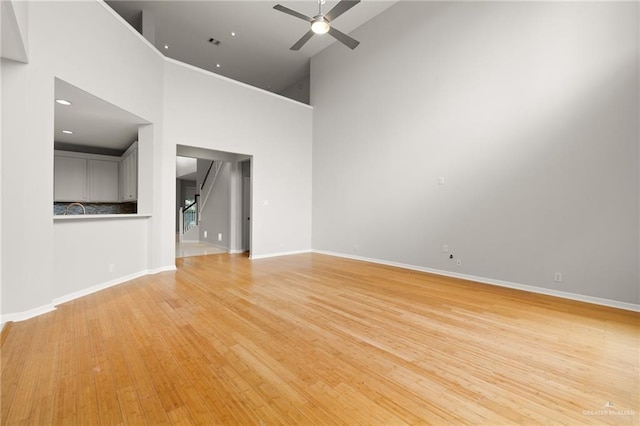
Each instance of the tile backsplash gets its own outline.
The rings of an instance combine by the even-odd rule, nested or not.
[[[126,203],[82,203],[85,209],[86,215],[105,214],[137,214],[137,202],[128,202]],[[68,206],[74,203],[64,202],[55,202],[53,207],[54,211],[54,215],[63,215]],[[67,215],[82,215],[83,213],[82,208],[76,204],[76,205],[71,206],[67,212]]]

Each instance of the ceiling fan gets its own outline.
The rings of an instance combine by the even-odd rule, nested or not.
[[[326,14],[322,15],[322,4],[325,0],[318,0],[318,16],[310,17],[279,4],[275,5],[274,9],[280,11],[311,23],[311,29],[296,42],[290,49],[296,51],[300,49],[314,34],[323,34],[328,33],[336,39],[351,49],[355,49],[359,45],[358,41],[332,27],[331,22],[361,1],[359,0],[342,0]]]

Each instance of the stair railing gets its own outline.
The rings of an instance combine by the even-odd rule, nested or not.
[[[182,228],[183,234],[185,233],[197,225],[199,221],[198,214],[198,199],[199,195],[196,194],[194,202],[185,207],[181,209]]]
[[[199,207],[198,217],[204,209],[206,205],[213,187],[220,171],[225,162],[219,161],[214,161],[210,166],[207,175],[207,177],[212,170],[212,167],[215,166],[215,169],[213,169],[213,175],[211,179],[210,178],[210,183],[202,201]],[[204,182],[200,189],[204,189]],[[197,218],[200,220],[200,217]],[[205,182],[206,184],[206,177]]]

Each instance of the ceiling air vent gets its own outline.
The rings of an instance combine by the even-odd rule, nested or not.
[[[212,44],[216,46],[220,45],[221,41],[214,38],[210,38],[208,41]]]

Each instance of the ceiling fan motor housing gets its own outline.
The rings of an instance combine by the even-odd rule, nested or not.
[[[324,34],[328,32],[330,28],[330,26],[329,21],[323,16],[325,15],[316,15],[318,16],[314,16],[313,21],[311,28],[315,34]]]

